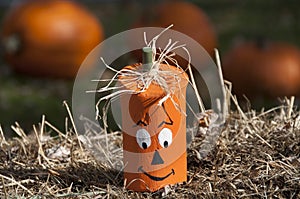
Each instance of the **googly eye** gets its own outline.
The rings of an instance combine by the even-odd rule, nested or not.
[[[143,149],[147,149],[151,144],[151,139],[150,135],[147,130],[143,129],[139,129],[136,134],[136,139],[139,146]]]
[[[162,147],[166,148],[171,145],[172,141],[172,132],[171,130],[167,128],[163,128],[160,132],[158,136],[158,138],[159,142]]]

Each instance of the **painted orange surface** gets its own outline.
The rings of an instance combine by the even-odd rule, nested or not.
[[[125,166],[124,171],[125,186],[129,189],[136,191],[155,191],[167,185],[174,184],[185,181],[187,177],[186,142],[186,116],[185,118],[186,103],[185,94],[188,81],[188,76],[181,70],[175,67],[167,65],[161,65],[161,70],[167,70],[172,71],[174,75],[166,77],[168,87],[173,91],[168,99],[160,105],[159,103],[168,93],[154,80],[145,91],[138,94],[128,94],[121,96],[122,118],[123,141],[124,157],[123,161]],[[137,92],[139,82],[136,81],[131,84],[124,85],[126,89],[131,89]],[[135,70],[139,70],[141,65],[126,66],[125,69]],[[130,77],[119,77],[123,80]],[[175,82],[179,79],[178,83]]]

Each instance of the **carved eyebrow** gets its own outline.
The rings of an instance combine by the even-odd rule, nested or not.
[[[167,111],[165,107],[164,102],[162,104],[163,109],[169,120],[169,122],[165,121],[163,121],[157,126],[160,127],[164,124],[171,125],[173,125],[173,121]]]
[[[140,120],[136,123],[137,126],[141,124],[144,126],[145,126],[149,125],[144,122],[145,121]]]
[[[164,101],[162,104],[162,107],[164,111],[167,116],[169,121],[162,121],[158,126],[158,128],[165,124],[168,125],[173,125],[174,122],[173,121],[167,111],[165,107]],[[147,126],[149,125],[149,117],[150,119],[149,113],[146,113],[146,117],[144,118],[145,120],[141,119],[135,124],[138,126],[140,125]],[[148,122],[147,120],[148,118]]]
[[[137,121],[136,125],[138,126],[139,125],[148,126],[150,122],[150,117],[148,111],[143,118],[138,121]]]

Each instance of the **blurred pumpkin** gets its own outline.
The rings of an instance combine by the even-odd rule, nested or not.
[[[223,63],[224,77],[233,83],[233,89],[235,93],[240,96],[244,94],[251,99],[257,97],[275,97],[290,96],[299,94],[300,88],[300,51],[297,47],[287,43],[281,42],[275,42],[260,40],[254,41],[243,42],[235,46],[224,56]]]
[[[134,28],[145,27],[160,27],[165,28],[172,24],[174,25],[172,29],[180,32],[192,38],[200,44],[201,44],[206,51],[212,56],[214,55],[214,50],[217,46],[217,38],[215,30],[210,20],[204,11],[197,6],[189,2],[185,1],[181,1],[167,1],[159,4],[150,8],[146,7],[147,11],[136,21],[134,23],[132,27]],[[136,56],[140,62],[141,59],[141,54],[135,53],[135,58]]]
[[[104,36],[102,26],[98,19],[82,6],[72,1],[46,0],[42,1],[34,0],[26,1],[12,8],[7,15],[3,23],[1,38],[5,49],[5,57],[7,61],[16,72],[32,75],[60,78],[73,78],[76,74],[82,62],[90,51],[98,44],[102,41]]]

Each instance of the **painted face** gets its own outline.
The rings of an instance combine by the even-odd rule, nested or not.
[[[186,172],[187,168],[186,155],[186,134],[185,111],[185,99],[179,93],[172,95],[160,105],[159,103],[166,95],[158,85],[151,84],[147,91],[139,94],[124,97],[122,107],[127,105],[129,112],[122,111],[123,132],[124,166],[124,176],[126,187],[136,191],[155,191],[169,184],[174,184],[180,182],[186,181]]]

